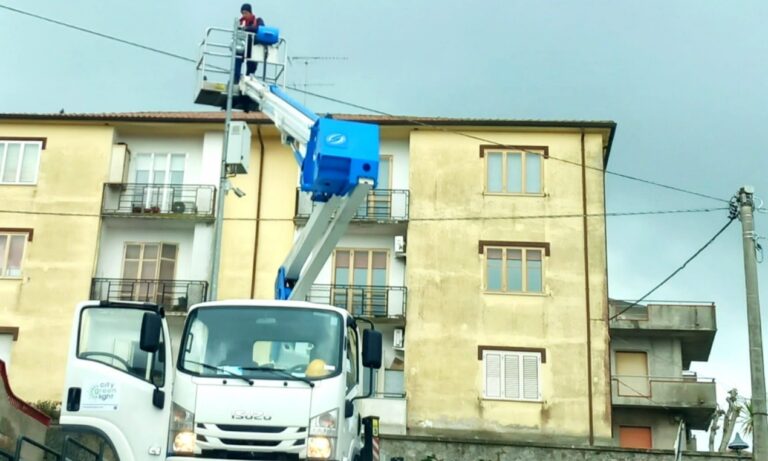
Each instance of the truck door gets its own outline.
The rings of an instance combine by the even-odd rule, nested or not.
[[[145,315],[159,316],[158,307],[150,304],[104,302],[94,301],[80,304],[76,310],[69,350],[65,386],[62,404],[61,424],[66,427],[76,426],[98,432],[107,438],[121,461],[155,461],[165,457],[168,434],[171,399],[172,364],[169,332],[165,319],[161,320],[162,329],[159,334],[159,347],[155,353],[142,350],[142,325]]]

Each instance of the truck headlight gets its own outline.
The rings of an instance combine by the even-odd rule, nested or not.
[[[196,449],[196,436],[194,432],[194,414],[174,402],[171,411],[171,417],[168,447],[171,454],[194,454]]]
[[[338,432],[338,410],[334,409],[311,418],[309,426],[309,436],[307,442],[307,458],[312,459],[330,459],[333,453],[335,440]]]

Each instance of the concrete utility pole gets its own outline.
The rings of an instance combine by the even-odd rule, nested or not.
[[[753,186],[743,186],[738,192],[739,214],[743,229],[743,244],[748,320],[749,346],[751,370],[751,384],[753,416],[753,459],[758,460],[768,459],[768,415],[766,411],[766,398],[763,350],[756,261],[756,250],[753,214],[754,203],[753,198],[754,190]]]
[[[238,21],[236,20],[234,24],[231,48],[231,55],[229,77],[227,88],[226,110],[221,161],[220,166],[221,166],[219,186],[216,209],[214,237],[214,249],[212,255],[211,276],[210,288],[208,296],[209,301],[216,300],[218,295],[218,284],[220,266],[221,246],[225,197],[227,193],[228,185],[226,160],[229,141],[229,135],[232,116],[232,105],[235,69],[238,35]]]

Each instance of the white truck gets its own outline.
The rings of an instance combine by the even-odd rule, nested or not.
[[[363,370],[381,367],[382,337],[374,328],[362,329],[348,311],[331,306],[307,303],[302,300],[354,214],[377,181],[379,157],[378,126],[318,117],[288,96],[276,81],[285,73],[279,69],[270,80],[267,70],[281,53],[277,30],[266,28],[267,37],[254,46],[251,58],[262,66],[262,77],[246,76],[239,82],[239,97],[269,116],[281,132],[283,142],[291,147],[301,168],[300,188],[310,193],[317,205],[277,274],[275,300],[214,301],[190,306],[181,337],[172,339],[162,305],[121,301],[87,301],[76,308],[67,366],[61,423],[67,429],[81,429],[99,432],[110,444],[121,461],[240,460],[359,460],[364,443],[358,400],[364,397]],[[232,79],[232,72],[205,60],[214,56],[235,59],[211,48],[235,50],[236,46],[211,43],[212,31],[220,30],[235,43],[238,35],[212,27],[206,35],[198,67],[202,73],[199,102],[222,105],[222,86],[204,74],[209,71],[223,73]]]

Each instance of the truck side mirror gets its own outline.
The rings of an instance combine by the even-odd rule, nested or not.
[[[140,337],[140,343],[139,345],[141,350],[150,353],[154,353],[159,349],[160,343],[160,338],[162,327],[161,318],[158,314],[151,312],[147,312],[143,315]]]
[[[362,359],[364,367],[378,369],[381,367],[382,359],[382,336],[381,332],[373,330],[363,330],[363,342]]]

